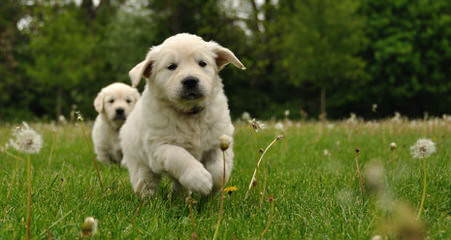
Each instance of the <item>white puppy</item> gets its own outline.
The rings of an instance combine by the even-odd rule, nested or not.
[[[94,107],[99,114],[95,121],[92,132],[92,137],[97,158],[100,162],[111,163],[120,163],[122,159],[122,153],[119,142],[119,130],[132,110],[140,95],[137,89],[122,83],[113,83],[102,89],[98,94],[94,101]]]
[[[173,190],[183,190],[196,192],[205,195],[222,188],[223,166],[222,152],[219,148],[219,138],[223,135],[233,136],[234,128],[231,121],[226,97],[223,92],[223,85],[218,73],[226,64],[231,63],[240,69],[246,69],[229,49],[225,48],[214,42],[205,42],[201,37],[185,33],[170,37],[160,45],[151,48],[144,61],[136,65],[129,73],[133,86],[137,85],[142,77],[147,78],[147,84],[143,93],[135,108],[120,131],[121,145],[124,155],[124,160],[129,170],[131,182],[135,192],[140,193],[144,196],[153,194],[163,173],[169,176],[173,181]],[[226,179],[229,178],[233,165],[233,153],[232,144],[226,152]]]

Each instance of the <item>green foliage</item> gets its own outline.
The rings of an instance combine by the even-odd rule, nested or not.
[[[330,0],[268,1],[170,0],[144,0],[133,6],[132,1],[118,0],[105,0],[95,7],[91,0],[83,0],[79,6],[70,1],[22,1],[4,0],[0,6],[0,82],[0,105],[0,120],[20,120],[35,117],[52,119],[59,114],[68,115],[72,105],[76,105],[88,118],[95,115],[92,105],[93,98],[102,87],[114,81],[129,82],[128,71],[143,58],[150,47],[179,32],[190,32],[201,36],[206,40],[214,40],[233,51],[248,69],[244,72],[229,66],[221,72],[233,117],[239,117],[244,110],[259,118],[283,117],[283,109],[290,109],[293,117],[299,117],[300,108],[307,112],[311,118],[319,114],[320,88],[327,92],[327,117],[340,118],[354,112],[365,117],[383,117],[398,112],[419,118],[426,110],[432,115],[448,114],[451,103],[451,71],[448,65],[451,60],[451,3],[446,0],[398,0],[392,1],[358,0],[334,1]],[[22,29],[17,29],[17,23],[24,20],[31,22]],[[370,111],[374,102],[379,106],[377,114]]]
[[[382,111],[404,109],[410,113],[420,115],[424,111],[436,112],[449,111],[451,104],[451,70],[449,66],[451,59],[451,1],[421,0],[409,1],[405,0],[387,1],[368,0],[363,2],[362,13],[368,16],[367,35],[371,44],[367,44],[367,49],[362,55],[368,62],[367,72],[373,77],[371,92],[367,95],[374,97],[378,96]]]

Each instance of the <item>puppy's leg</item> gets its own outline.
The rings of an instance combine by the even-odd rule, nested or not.
[[[108,163],[112,163],[112,159],[107,149],[102,148],[98,147],[95,147],[95,151],[97,156],[97,160],[100,162],[110,164]]]
[[[223,175],[224,163],[222,151],[218,149],[213,149],[208,152],[203,156],[203,160],[205,167],[210,173],[212,175],[213,183],[213,188],[215,192],[221,190],[223,182]],[[225,151],[225,183],[227,183],[231,173],[233,166],[233,152],[232,147]]]
[[[155,158],[154,159],[159,165],[158,167],[170,174],[173,178],[177,179],[179,183],[187,189],[201,194],[206,195],[210,193],[212,189],[212,176],[204,167],[201,162],[197,160],[187,151],[183,148],[173,145],[164,144],[158,147],[154,153]]]
[[[151,196],[155,193],[157,187],[160,181],[161,177],[160,175],[153,173],[149,167],[143,164],[137,163],[136,160],[124,160],[125,161],[129,170],[131,183],[133,187],[135,193],[140,194],[142,197]]]

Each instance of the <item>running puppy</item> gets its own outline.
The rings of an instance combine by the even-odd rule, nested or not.
[[[143,195],[153,195],[163,173],[173,180],[173,190],[185,190],[185,192],[195,192],[205,195],[222,188],[223,164],[222,152],[219,148],[219,139],[221,135],[233,136],[234,128],[231,121],[226,97],[223,92],[223,85],[218,73],[224,66],[230,63],[241,69],[245,69],[244,65],[240,62],[230,50],[221,46],[214,41],[207,42],[195,35],[184,33],[167,38],[161,45],[152,47],[144,61],[136,65],[129,73],[133,86],[137,85],[143,76],[148,81],[143,93],[135,108],[120,131],[121,145],[124,155],[124,160],[129,170],[131,182],[135,192]],[[226,179],[229,178],[233,165],[233,153],[232,145],[226,152]]]
[[[92,138],[98,161],[106,163],[121,163],[122,157],[122,153],[119,142],[119,130],[132,110],[140,95],[137,89],[122,83],[114,83],[107,86],[100,91],[94,101],[94,106],[97,112],[99,113],[95,121],[92,132]]]

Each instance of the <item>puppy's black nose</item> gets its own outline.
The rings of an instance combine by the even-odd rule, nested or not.
[[[195,77],[190,76],[185,78],[181,81],[181,82],[184,88],[191,89],[196,88],[198,84],[199,80],[199,79]]]
[[[123,115],[124,113],[124,109],[122,108],[117,108],[116,111],[116,115]]]

